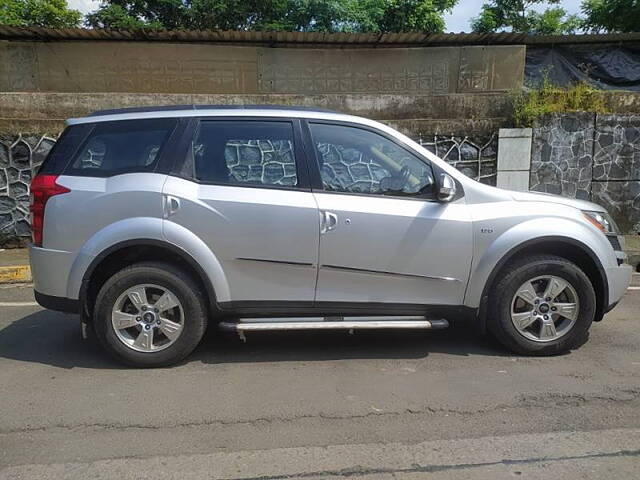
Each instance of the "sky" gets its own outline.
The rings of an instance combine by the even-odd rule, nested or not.
[[[98,0],[66,0],[70,8],[78,10],[85,14],[98,8],[100,1]]]
[[[460,0],[453,10],[451,14],[446,15],[446,31],[456,33],[466,31],[470,31],[469,22],[471,18],[478,15],[484,2],[481,0]],[[79,10],[83,13],[87,13],[98,8],[100,0],[67,0],[70,7]],[[579,13],[582,0],[562,0],[560,4],[569,14]],[[543,10],[549,5],[536,6],[536,9]]]

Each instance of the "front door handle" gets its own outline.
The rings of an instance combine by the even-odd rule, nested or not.
[[[323,234],[335,229],[337,225],[338,221],[337,215],[333,213],[328,211],[323,211],[321,218],[321,233]]]

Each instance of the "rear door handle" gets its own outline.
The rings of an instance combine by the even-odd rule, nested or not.
[[[321,217],[321,228],[320,232],[323,234],[333,230],[336,228],[338,221],[337,215],[331,212],[327,211],[323,211]]]
[[[169,217],[176,213],[180,208],[180,200],[177,198],[166,194],[165,199],[165,218]]]

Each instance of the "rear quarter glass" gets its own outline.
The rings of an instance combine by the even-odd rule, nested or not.
[[[90,133],[86,136],[63,172],[64,175],[98,177],[109,177],[126,173],[154,172],[157,166],[167,141],[176,127],[178,119],[174,118],[160,118],[158,119],[143,119],[99,122],[94,125]]]
[[[74,156],[78,148],[82,143],[87,134],[91,131],[93,125],[88,124],[69,126],[65,129],[51,149],[37,172],[38,174],[53,175],[61,175],[67,165]]]

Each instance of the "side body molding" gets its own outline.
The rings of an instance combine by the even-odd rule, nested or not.
[[[595,261],[606,285],[606,278],[603,267],[607,266],[616,259],[610,255],[610,248],[605,237],[598,232],[592,231],[581,223],[566,219],[554,217],[555,218],[538,218],[519,223],[508,229],[491,241],[486,249],[482,250],[482,246],[476,246],[480,251],[475,252],[469,283],[465,294],[464,305],[469,307],[476,308],[480,305],[487,284],[507,260],[522,249],[537,243],[542,243],[548,241],[560,241],[581,248]],[[544,231],[544,235],[539,234]]]

